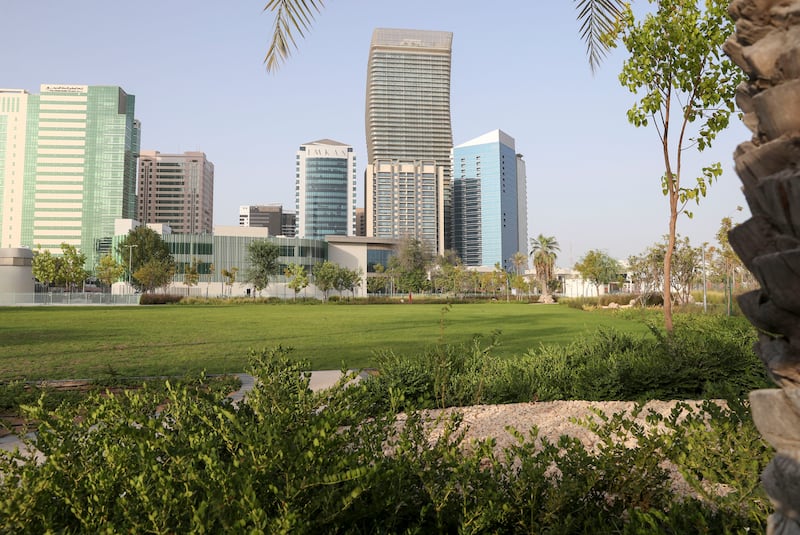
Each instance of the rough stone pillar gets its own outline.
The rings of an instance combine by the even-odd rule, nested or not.
[[[760,283],[761,289],[740,296],[739,303],[744,314],[761,332],[755,349],[773,379],[782,388],[754,391],[750,397],[754,421],[765,439],[776,448],[777,454],[762,475],[762,481],[777,510],[769,518],[767,534],[800,534],[800,379],[800,0],[732,0],[729,10],[736,21],[736,32],[724,46],[725,51],[750,77],[738,90],[737,103],[744,114],[743,121],[753,134],[753,138],[737,147],[734,160],[752,216],[729,233],[731,245]]]

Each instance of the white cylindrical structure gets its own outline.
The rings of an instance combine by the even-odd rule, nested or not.
[[[30,249],[24,248],[0,248],[0,294],[23,293],[34,293],[34,278],[32,272],[33,253]]]

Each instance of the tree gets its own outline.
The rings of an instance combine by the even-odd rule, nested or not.
[[[321,263],[316,264],[312,270],[314,277],[314,283],[317,288],[323,292],[324,300],[327,300],[329,291],[335,288],[336,286],[339,275],[339,270],[337,265],[327,260]]]
[[[95,269],[95,275],[100,282],[109,288],[115,282],[121,279],[125,272],[125,266],[117,262],[115,258],[110,254],[106,254],[99,258],[98,264]]]
[[[263,10],[275,13],[272,37],[264,61],[268,72],[273,72],[291,55],[291,49],[297,47],[294,31],[302,38],[309,29],[315,14],[319,12],[323,5],[322,0],[269,0]],[[581,38],[586,42],[588,62],[593,72],[602,60],[610,46],[605,38],[612,30],[625,5],[625,0],[576,0],[577,18],[580,25]]]
[[[250,266],[246,273],[246,281],[252,284],[259,295],[261,291],[269,285],[270,277],[278,273],[279,267],[278,259],[279,255],[279,247],[271,242],[264,240],[254,240],[248,244],[248,258]]]
[[[528,266],[528,256],[524,253],[518,250],[511,258],[511,263],[514,267],[516,275],[522,275]]]
[[[542,294],[541,302],[551,302],[548,283],[553,277],[553,273],[558,252],[560,251],[560,246],[554,236],[546,236],[539,234],[537,238],[531,238],[531,255],[533,259],[533,264],[537,278],[540,282],[540,286]]]
[[[197,257],[193,258],[191,263],[184,264],[184,268],[183,272],[184,278],[184,282],[187,287],[187,296],[190,292],[190,288],[193,286],[198,284],[200,278],[199,269],[199,265]]]
[[[432,255],[424,242],[415,238],[405,238],[400,245],[397,254],[391,257],[389,261],[389,270],[397,279],[398,289],[402,292],[420,292],[430,288],[427,269],[432,259]]]
[[[719,265],[725,289],[727,314],[731,316],[732,310],[732,296],[735,284],[735,276],[736,272],[743,268],[743,264],[732,248],[730,244],[728,236],[734,227],[731,217],[724,217],[721,221],[720,227],[716,235],[719,247],[716,251]]]
[[[668,240],[664,261],[665,280],[671,280],[672,259],[675,249],[677,217],[685,211],[688,201],[698,202],[712,182],[723,172],[718,162],[701,169],[690,188],[683,179],[682,154],[693,146],[700,152],[710,146],[718,133],[727,127],[730,115],[734,110],[734,96],[736,87],[742,79],[741,70],[722,54],[722,44],[733,29],[733,23],[727,13],[726,0],[707,0],[702,8],[696,0],[648,0],[656,4],[655,11],[645,15],[640,22],[635,19],[630,6],[625,7],[607,42],[615,47],[611,38],[619,38],[631,55],[623,64],[619,82],[640,99],[628,110],[628,119],[635,127],[654,126],[658,135],[664,168],[661,185],[669,206]],[[664,284],[664,325],[669,333],[673,331],[671,292],[671,284]]]
[[[294,290],[294,298],[296,299],[298,293],[309,285],[309,279],[304,266],[293,263],[286,267],[285,274],[290,280],[288,287]]]
[[[362,281],[363,273],[361,269],[351,269],[341,266],[337,266],[338,270],[335,287],[340,293],[344,290],[349,290],[354,298],[355,288],[359,287]]]
[[[619,263],[605,252],[598,250],[589,250],[574,267],[581,275],[583,279],[592,283],[596,287],[598,298],[600,295],[600,286],[619,280],[621,269]]]
[[[657,244],[648,248],[642,255],[628,257],[629,272],[631,277],[631,283],[636,284],[642,306],[645,306],[649,301],[650,296],[657,293],[663,293],[663,268],[664,248],[663,244]]]
[[[228,294],[232,293],[232,287],[236,280],[237,272],[238,274],[239,268],[237,267],[231,267],[230,270],[223,268],[220,273],[225,279],[226,279],[224,283],[228,288]]]
[[[385,268],[382,264],[378,263],[374,265],[374,274],[367,277],[367,290],[369,294],[383,293],[387,291],[388,277],[385,272]]]
[[[57,280],[58,272],[58,259],[47,249],[42,251],[40,245],[34,253],[32,265],[32,274],[38,281],[48,287]]]
[[[83,282],[89,275],[84,266],[86,262],[86,255],[78,250],[75,246],[65,243],[61,243],[62,255],[59,265],[59,270],[58,279],[64,282],[67,291],[73,291],[75,286]]]
[[[692,247],[688,237],[676,240],[675,250],[672,260],[672,267],[670,280],[673,292],[676,296],[678,302],[685,304],[689,303],[691,299],[691,291],[697,278],[701,271],[701,264],[702,252],[700,248]]]
[[[175,263],[169,260],[154,258],[147,261],[132,274],[133,280],[135,280],[137,288],[146,293],[153,292],[156,288],[160,288],[165,286],[171,282],[175,273]]]
[[[171,279],[175,272],[175,263],[170,251],[169,246],[158,233],[146,226],[139,226],[129,232],[127,236],[120,241],[115,250],[126,269],[131,275],[131,284],[140,291],[151,291],[155,288],[164,286],[170,281],[152,286],[154,280],[160,282],[167,277]],[[143,272],[148,274],[148,284],[136,278],[136,272],[146,264],[150,264],[147,271]],[[154,277],[151,271],[159,267],[163,269],[162,273]]]

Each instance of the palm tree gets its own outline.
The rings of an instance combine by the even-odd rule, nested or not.
[[[728,10],[736,21],[737,32],[725,42],[724,50],[750,78],[738,88],[737,101],[744,115],[744,121],[753,133],[752,140],[742,143],[734,154],[734,163],[753,217],[729,231],[729,244],[760,283],[761,289],[741,295],[738,300],[744,314],[761,332],[755,351],[766,365],[773,380],[787,390],[775,389],[754,391],[750,396],[752,416],[764,438],[776,448],[778,453],[762,475],[762,481],[778,511],[770,517],[769,533],[800,533],[797,517],[800,512],[796,490],[800,484],[800,428],[796,427],[797,409],[796,392],[800,377],[800,291],[800,273],[797,254],[800,237],[800,201],[795,192],[800,190],[800,130],[797,126],[800,118],[800,70],[789,67],[796,62],[798,46],[797,35],[800,19],[786,15],[772,2],[763,3],[740,0],[734,0]]]
[[[263,10],[275,13],[272,37],[264,61],[268,72],[274,72],[291,54],[292,49],[298,47],[294,34],[304,37],[305,32],[309,30],[315,15],[323,6],[323,0],[269,0]],[[575,0],[581,37],[586,44],[588,61],[591,69],[595,71],[610,48],[604,37],[611,32],[626,3],[624,0]]]
[[[540,282],[542,295],[541,302],[553,302],[549,294],[548,283],[553,277],[553,271],[557,257],[556,253],[560,251],[560,246],[554,236],[545,236],[539,233],[539,237],[531,239],[531,254],[536,275]]]
[[[527,269],[528,263],[528,258],[526,254],[522,252],[518,251],[511,256],[511,264],[515,267],[515,271],[516,275],[522,275],[523,271],[523,268]]]

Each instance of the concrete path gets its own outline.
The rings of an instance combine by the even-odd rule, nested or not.
[[[342,376],[341,370],[324,370],[320,371],[311,371],[310,388],[314,391],[320,391],[333,387]],[[239,379],[241,383],[240,389],[229,396],[235,404],[239,403],[255,385],[255,378],[248,374],[235,374]],[[0,438],[0,450],[12,451],[18,448],[25,451],[25,445],[17,435],[10,434]],[[356,377],[356,381],[368,376],[367,372],[363,372]],[[28,438],[35,438],[35,434],[29,433]],[[39,455],[39,452],[34,452],[34,455]]]

